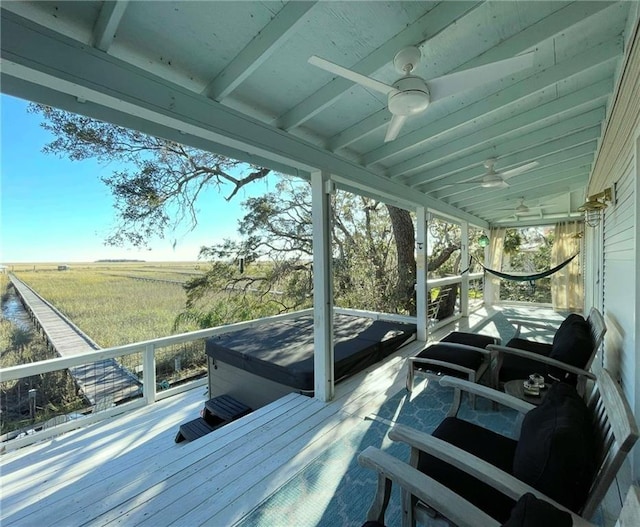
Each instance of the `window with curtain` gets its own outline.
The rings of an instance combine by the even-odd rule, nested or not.
[[[502,268],[502,262],[504,247],[504,240],[506,232],[506,228],[491,228],[489,235],[490,241],[487,267],[500,271]],[[492,274],[487,273],[485,277],[485,303],[492,305],[498,303],[500,298],[500,279]]]
[[[582,262],[581,253],[572,262],[551,276],[551,289],[553,309],[557,311],[584,312],[584,284],[582,272]],[[551,265],[556,266],[580,251],[583,222],[573,221],[558,223],[555,227],[555,238],[551,253]]]

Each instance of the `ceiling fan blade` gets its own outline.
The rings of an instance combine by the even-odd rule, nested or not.
[[[394,140],[398,135],[402,127],[407,119],[407,116],[393,115],[393,116],[388,126],[385,137],[384,142],[389,142]]]
[[[327,60],[314,55],[309,58],[308,62],[313,65],[361,85],[380,92],[384,94],[388,94],[393,91],[398,91],[394,87],[343,67],[333,63]]]
[[[534,161],[521,166],[510,170],[500,172],[501,176],[505,179],[512,177],[530,170],[539,165],[539,162]]]
[[[530,67],[533,65],[533,61],[534,51],[529,53],[515,57],[490,63],[485,65],[450,74],[427,81],[428,88],[430,93],[431,102],[468,89],[474,88],[517,72]]]

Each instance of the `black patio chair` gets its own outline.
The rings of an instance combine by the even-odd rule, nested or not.
[[[573,384],[580,382],[579,391],[583,391],[585,378],[580,378],[572,367],[589,371],[595,356],[603,341],[606,331],[606,327],[603,316],[596,308],[592,308],[586,321],[580,314],[570,314],[555,332],[552,343],[546,343],[520,338],[521,326],[541,327],[538,323],[522,322],[518,325],[515,336],[507,342],[506,346],[491,343],[488,347],[494,354],[492,368],[492,386],[497,387],[509,381],[519,379],[527,379],[530,374],[539,373],[554,380],[559,380]]]
[[[413,391],[415,375],[420,373],[431,372],[465,378],[471,382],[478,382],[490,368],[492,360],[492,353],[486,346],[500,344],[501,338],[478,334],[463,332],[452,332],[439,342],[427,346],[415,356],[409,357],[406,387],[409,392]],[[475,397],[471,393],[470,400],[475,407]]]
[[[608,490],[624,460],[638,438],[638,426],[620,387],[605,369],[595,375],[584,372],[586,376],[596,379],[592,389],[584,397],[580,397],[573,386],[563,383],[553,385],[540,406],[536,407],[524,401],[481,385],[445,376],[439,383],[455,388],[454,403],[450,413],[431,435],[402,425],[395,425],[388,434],[391,439],[409,444],[411,448],[409,464],[461,496],[499,522],[506,521],[515,501],[527,492],[552,500],[585,518],[590,518]],[[525,416],[517,439],[506,437],[457,417],[462,389],[517,410]],[[403,501],[403,510],[406,516],[404,525],[414,525],[417,518],[420,523],[437,513],[405,491]]]

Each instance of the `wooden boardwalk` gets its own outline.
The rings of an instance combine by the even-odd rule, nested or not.
[[[35,323],[42,331],[50,344],[60,356],[76,356],[101,348],[95,343],[67,318],[27,285],[11,274],[9,277],[22,301]],[[93,404],[107,400],[115,402],[128,399],[138,394],[141,389],[141,384],[135,375],[124,368],[114,359],[107,359],[71,368],[70,372],[88,400]]]

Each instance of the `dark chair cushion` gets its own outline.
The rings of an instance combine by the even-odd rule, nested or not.
[[[546,356],[550,356],[552,350],[552,346],[551,344],[533,341],[519,338],[513,338],[507,342],[507,347],[510,347],[524,350],[529,351],[536,354]]]
[[[538,527],[542,526],[553,527],[571,527],[573,523],[570,514],[557,508],[545,501],[537,499],[532,493],[526,493],[519,499],[511,513],[510,519],[501,526],[504,527]]]
[[[545,374],[546,370],[545,365],[533,360],[505,353],[503,356],[503,362],[500,371],[499,380],[502,382],[518,379],[526,379],[530,374],[535,373]],[[540,355],[547,356],[551,353],[552,347],[550,344],[543,343],[517,338],[513,338],[507,342],[507,347],[515,348],[525,350]]]
[[[450,346],[443,346],[439,344],[434,344],[429,346],[416,355],[417,357],[433,359],[451,363],[468,368],[476,371],[484,359],[481,353],[471,350],[454,348]],[[433,366],[437,369],[439,367]]]
[[[570,314],[563,322],[554,337],[552,349],[549,357],[580,368],[584,368],[592,354],[594,349],[594,344],[590,329],[589,323],[579,314]],[[564,380],[569,378],[569,374],[561,370],[549,366],[548,373],[557,379]]]
[[[421,453],[418,462],[418,469],[452,490],[500,522],[506,521],[516,501],[507,497],[492,487],[438,459],[425,453]],[[433,436],[448,442],[478,457],[511,474],[516,446],[516,441],[466,421],[453,417],[446,417],[434,432]]]
[[[361,526],[364,527],[385,527],[385,525],[377,521],[371,521],[371,520],[366,522]]]
[[[563,383],[557,383],[551,386],[541,405],[527,413],[523,421],[513,463],[513,475],[573,511],[578,511],[585,501],[594,475],[595,461],[595,453],[593,433],[591,429],[589,412],[584,402],[578,395],[574,387]]]
[[[464,332],[451,332],[440,341],[443,342],[449,342],[467,345],[482,348],[486,348],[487,345],[491,344],[495,344],[499,342],[499,339],[490,336]]]

